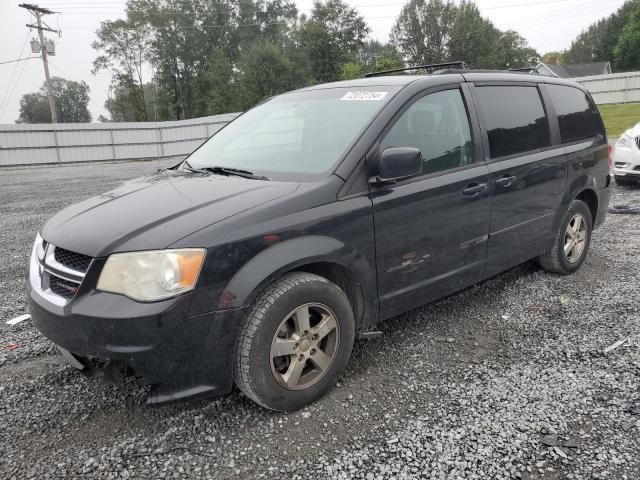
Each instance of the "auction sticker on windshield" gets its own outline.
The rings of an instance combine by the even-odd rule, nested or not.
[[[388,92],[359,91],[355,91],[346,93],[340,100],[345,101],[380,101],[386,96]]]

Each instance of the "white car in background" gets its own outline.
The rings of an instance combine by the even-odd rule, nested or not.
[[[622,185],[640,184],[640,122],[636,126],[626,131],[616,143],[613,154],[615,179],[617,184]]]

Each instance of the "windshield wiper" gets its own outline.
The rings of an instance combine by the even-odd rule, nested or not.
[[[227,167],[217,166],[199,168],[193,167],[186,159],[183,164],[183,169],[187,170],[191,172],[205,174],[210,173],[228,176],[234,175],[239,177],[260,180],[272,180],[266,176],[256,175],[251,171]]]
[[[213,166],[211,167],[205,167],[201,169],[212,173],[230,176],[230,175],[239,176],[245,178],[260,180],[272,180],[266,176],[256,175],[251,171],[239,169],[227,167],[217,166]]]

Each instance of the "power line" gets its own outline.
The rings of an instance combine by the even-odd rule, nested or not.
[[[8,61],[4,61],[0,62],[0,66],[2,64],[8,64],[12,63],[19,62],[32,59],[41,58],[38,56],[32,56],[30,57],[20,58],[13,60]]]
[[[17,70],[19,65],[20,64],[16,63],[13,70],[6,90],[0,101],[0,107],[3,113],[6,107],[4,102],[10,100],[10,96],[9,92],[14,90],[11,87],[13,81]],[[18,57],[21,58],[25,47],[29,39],[29,32],[26,35]],[[6,97],[9,95],[9,98]]]

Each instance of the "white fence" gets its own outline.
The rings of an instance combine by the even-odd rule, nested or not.
[[[0,125],[0,167],[5,167],[103,161],[111,162],[162,157],[184,156],[192,151],[206,139],[235,117],[236,113],[179,121],[126,123],[66,124],[30,124]]]
[[[623,73],[576,78],[574,80],[582,84],[592,95],[597,104],[606,104],[621,103],[640,102],[640,72]]]

